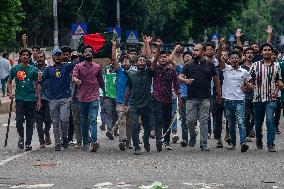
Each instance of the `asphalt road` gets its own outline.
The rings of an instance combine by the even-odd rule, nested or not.
[[[69,147],[67,151],[55,152],[52,146],[42,149],[38,148],[39,144],[36,130],[34,133],[33,151],[27,152],[22,151],[17,148],[17,134],[13,115],[9,136],[9,143],[7,148],[3,148],[8,114],[2,114],[0,117],[0,188],[72,188],[76,189],[81,188],[120,189],[136,189],[143,185],[150,185],[155,181],[159,181],[169,188],[172,189],[194,188],[192,189],[243,188],[284,188],[284,141],[283,134],[277,135],[276,140],[277,153],[268,153],[266,149],[260,150],[256,149],[255,142],[249,143],[250,148],[247,153],[241,153],[239,146],[234,151],[228,151],[226,148],[220,149],[215,148],[216,140],[210,139],[209,142],[210,152],[201,152],[198,146],[193,148],[187,147],[183,148],[178,144],[172,144],[173,150],[169,151],[156,152],[153,138],[151,141],[152,150],[148,153],[143,151],[141,156],[133,156],[133,150],[127,150],[123,152],[118,149],[118,138],[111,142],[107,139],[104,132],[98,131],[100,147],[97,153],[94,153],[78,150],[73,147]],[[283,122],[281,128],[284,133]]]

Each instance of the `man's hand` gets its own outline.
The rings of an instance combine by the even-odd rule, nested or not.
[[[189,85],[195,80],[193,79],[184,79],[184,82]]]
[[[222,100],[222,98],[221,94],[217,94],[216,97],[216,102],[217,104],[221,104]]]
[[[246,92],[247,90],[247,88],[243,83],[240,88],[242,91],[242,92]]]
[[[236,34],[235,34],[237,38],[240,38],[243,34],[242,32],[241,34],[241,29],[237,29]]]
[[[14,94],[13,94],[9,92],[7,92],[7,97],[8,95],[9,99],[13,99],[14,98]]]
[[[268,25],[266,29],[264,30],[270,35],[271,35],[273,31],[273,29],[272,25]]]
[[[39,111],[41,107],[41,101],[39,99],[36,104],[36,110]]]
[[[25,43],[27,40],[27,34],[23,34],[22,37],[22,39]]]
[[[74,79],[74,81],[76,85],[80,85],[81,84],[81,80],[78,79]]]
[[[114,37],[111,41],[112,45],[112,46],[116,46],[117,43]]]
[[[157,47],[162,47],[160,46],[164,43],[159,39],[157,39],[155,43],[154,41],[154,44],[157,45]]]

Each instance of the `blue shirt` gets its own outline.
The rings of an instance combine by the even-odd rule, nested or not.
[[[49,81],[49,87],[50,91],[49,100],[57,99],[70,98],[71,96],[71,91],[70,87],[71,81],[71,72],[75,66],[76,62],[74,63],[64,63],[60,64],[59,68],[55,68],[57,67],[55,65],[47,67],[44,71],[43,78],[43,83],[47,78]]]
[[[41,93],[42,95],[42,99],[47,100],[50,98],[50,91],[49,87],[50,87],[49,83],[49,79],[45,79],[43,83],[42,81],[42,89]],[[38,64],[36,66],[40,72],[41,71],[43,74],[44,72],[44,70],[48,67],[43,66],[45,67],[39,67]]]
[[[182,98],[186,98],[187,96],[187,87],[186,83],[182,82],[179,83],[179,84],[181,96]],[[185,65],[181,64],[177,64],[176,69],[177,76],[178,75],[180,75],[181,71],[182,73],[183,67]]]
[[[127,86],[128,76],[126,71],[121,67],[119,67],[117,71],[117,75],[116,92],[116,103],[119,104],[124,104],[125,100],[125,95]]]

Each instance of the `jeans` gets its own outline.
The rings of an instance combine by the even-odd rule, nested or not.
[[[25,145],[31,145],[32,138],[33,132],[33,127],[35,111],[35,101],[30,101],[16,100],[16,127],[20,138],[24,138],[24,129],[23,124],[26,119],[26,140]]]
[[[107,97],[107,98],[104,99],[104,103],[106,114],[106,118],[105,122],[109,131],[113,131],[112,130],[118,118],[118,116],[116,110],[116,103],[115,99]]]
[[[182,135],[182,139],[187,142],[188,142],[188,127],[186,123],[186,98],[181,98],[182,103],[181,108],[181,121]]]
[[[44,144],[45,143],[44,136],[49,136],[49,132],[51,127],[51,125],[50,108],[48,100],[42,99],[41,102],[41,107],[39,111],[36,111],[35,117],[37,130],[40,144]],[[43,122],[45,126],[45,128],[43,128],[43,127]]]
[[[254,123],[253,110],[253,104],[252,99],[245,99],[245,120],[246,132],[246,136],[249,136],[251,133],[254,127]]]
[[[187,100],[186,108],[187,110],[187,124],[189,129],[190,135],[190,136],[194,141],[196,138],[196,132],[195,132],[197,120],[199,119],[200,125],[200,147],[203,148],[207,147],[208,124],[209,115],[210,103],[210,99],[190,99],[192,100]]]
[[[67,140],[68,130],[69,125],[70,105],[71,98],[65,98],[63,99],[58,99],[50,100],[49,104],[50,106],[50,112],[53,128],[54,137],[55,141],[55,145],[59,145],[61,144],[60,135],[61,137],[60,128],[60,120],[62,123],[62,138]]]
[[[274,145],[276,129],[275,128],[275,117],[274,115],[276,111],[277,105],[277,101],[268,101],[266,102],[253,102],[253,107],[254,119],[256,134],[256,139],[258,144],[262,144],[262,140],[263,136],[262,131],[262,125],[264,121],[264,117],[266,116],[267,137],[267,145],[268,147],[272,145]]]
[[[130,107],[130,117],[131,121],[130,121],[132,132],[132,137],[133,145],[135,150],[139,150],[141,149],[139,145],[139,139],[140,127],[138,123],[139,123],[139,116],[141,116],[142,124],[142,125],[144,129],[144,135],[143,142],[147,144],[148,142],[149,144],[149,139],[151,131],[150,122],[149,123],[150,117],[149,113],[150,111],[150,104],[147,105],[141,108],[136,108]]]
[[[172,116],[172,103],[164,103],[156,101],[153,101],[154,112],[155,118],[155,128],[156,140],[158,141],[162,140],[162,136],[164,132],[165,134],[169,128],[171,124]],[[165,143],[169,143],[170,141],[170,137],[171,131],[170,131],[165,135],[164,140]]]
[[[77,141],[77,144],[80,145],[82,144],[82,135],[80,125],[80,118],[79,103],[77,102],[75,102],[71,105],[73,117],[73,123],[74,127],[75,137]]]
[[[174,117],[177,112],[177,97],[173,97],[172,100],[172,118],[174,118]],[[173,120],[171,121],[173,121],[172,132],[175,133],[177,132],[177,117]]]
[[[89,136],[89,131],[90,129],[91,137],[91,143],[93,144],[97,142],[97,118],[99,106],[99,100],[95,100],[97,101],[87,102],[79,102],[80,118],[80,125],[82,133],[82,138],[83,146],[87,146],[89,144],[88,140]]]
[[[231,140],[231,144],[235,146],[236,144],[236,121],[238,124],[240,136],[240,144],[242,144],[246,143],[246,136],[245,117],[245,101],[243,100],[229,100],[225,99],[224,101],[224,105],[226,114],[226,118],[228,122],[228,125],[230,133]]]
[[[8,78],[7,76],[7,80],[5,77],[5,79],[1,79],[2,91],[3,95],[7,94],[6,93],[6,86]]]
[[[211,108],[213,120],[213,127],[214,139],[221,139],[222,131],[222,123],[224,108],[224,104],[222,100],[221,104],[219,104],[216,103],[216,98],[214,95],[213,98],[211,100]]]

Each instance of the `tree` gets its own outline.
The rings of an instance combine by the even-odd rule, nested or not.
[[[1,19],[0,26],[0,50],[2,46],[2,48],[5,49],[12,45],[17,45],[13,42],[15,41],[17,32],[21,30],[20,24],[21,20],[24,16],[24,15],[21,8],[21,4],[20,0],[3,0],[5,1],[0,1],[0,8],[1,6],[0,13],[0,21]]]

